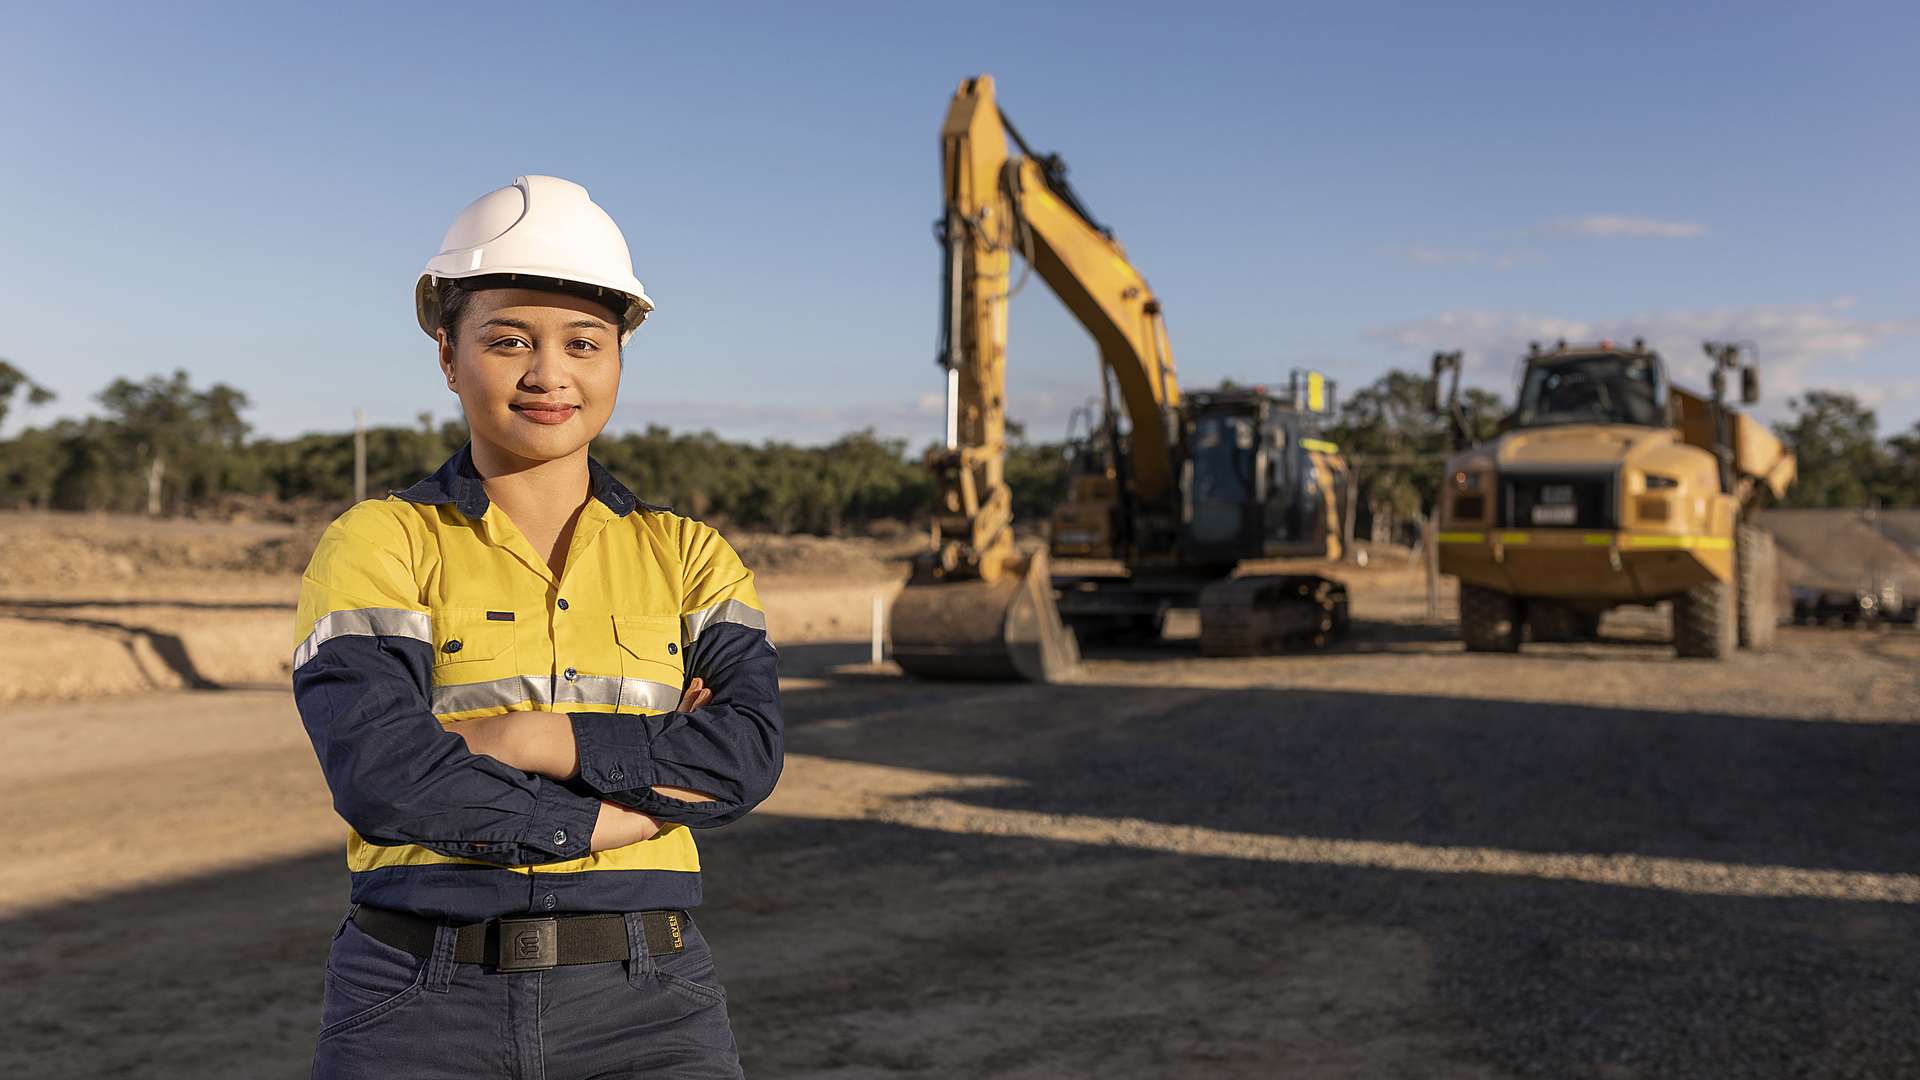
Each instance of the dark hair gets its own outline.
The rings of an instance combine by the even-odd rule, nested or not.
[[[524,278],[510,273],[461,279],[439,279],[436,283],[438,315],[437,328],[445,332],[449,342],[457,342],[456,330],[474,294],[488,289],[524,288],[561,293],[602,305],[613,312],[616,334],[620,331],[625,302],[624,296],[618,304],[610,303],[606,291],[594,286],[546,278]]]

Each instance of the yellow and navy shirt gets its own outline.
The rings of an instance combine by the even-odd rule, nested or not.
[[[455,454],[431,477],[384,500],[360,502],[323,533],[303,578],[296,622],[293,682],[296,702],[341,816],[351,827],[347,850],[353,901],[465,923],[512,914],[686,908],[700,902],[699,859],[690,829],[724,824],[744,815],[770,793],[780,772],[784,749],[775,656],[751,573],[715,529],[640,501],[597,462],[589,461],[591,497],[580,513],[560,578],[498,507],[490,505],[468,447]],[[471,752],[454,730],[463,721],[520,709],[568,712],[581,762],[577,777],[558,782]],[[589,842],[602,799],[650,813],[666,824],[656,837],[626,847],[590,853]],[[676,712],[687,680],[698,676],[714,695],[693,712]],[[713,802],[686,803],[654,794],[654,784],[715,794]]]

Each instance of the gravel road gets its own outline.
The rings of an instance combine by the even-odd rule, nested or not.
[[[784,650],[792,758],[780,791],[759,814],[705,842],[709,903],[698,916],[715,942],[750,1074],[768,1077],[1506,1077],[1906,1076],[1920,1068],[1920,635],[1784,630],[1779,651],[1718,665],[1674,661],[1647,620],[1609,622],[1610,642],[1469,658],[1405,596],[1356,602],[1360,634],[1336,652],[1256,660],[1203,660],[1188,643],[1094,658],[1078,685],[928,686],[859,665],[861,646],[797,645]],[[10,708],[0,718],[0,811],[26,836],[14,876],[0,885],[10,976],[1,986],[0,1075],[302,1076],[318,1009],[321,956],[343,910],[344,874],[318,774],[284,693],[229,690]]]

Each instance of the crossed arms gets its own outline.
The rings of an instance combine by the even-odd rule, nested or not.
[[[484,755],[528,773],[563,781],[578,777],[579,753],[568,714],[541,712],[512,712],[460,723],[452,730],[463,738],[472,753]],[[619,847],[649,839],[658,833],[663,823],[655,816],[602,799],[588,847],[592,852]],[[714,794],[668,785],[650,785],[653,795],[685,803],[711,803],[719,800]],[[692,712],[707,704],[714,695],[697,676],[690,681],[675,712]]]
[[[402,633],[342,633],[323,642],[294,671],[296,702],[341,816],[365,839],[376,844],[416,844],[442,854],[511,866],[550,864],[647,839],[671,822],[698,828],[725,824],[743,816],[770,793],[782,767],[783,741],[774,650],[761,629],[726,623],[708,627],[686,650],[691,682],[676,711],[650,716],[607,713],[514,712],[445,728],[432,714],[427,698],[432,660],[430,644]]]

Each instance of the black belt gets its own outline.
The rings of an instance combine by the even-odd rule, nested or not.
[[[629,959],[631,954],[624,914],[583,914],[558,917],[506,918],[458,926],[453,957],[457,962],[486,964],[504,972],[543,970],[559,966],[599,963]],[[424,959],[432,957],[439,922],[430,918],[364,905],[357,905],[351,919],[369,937]],[[686,914],[680,910],[639,912],[649,955],[657,956],[682,952]]]

